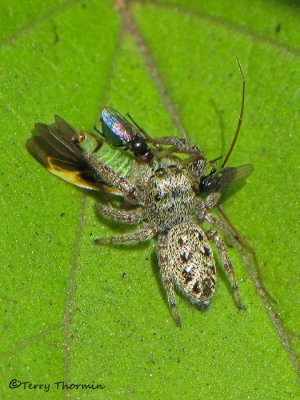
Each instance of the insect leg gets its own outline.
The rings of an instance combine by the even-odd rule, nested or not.
[[[158,145],[171,145],[171,148],[163,148],[161,151],[158,147],[158,152],[156,156],[157,158],[161,158],[166,157],[174,153],[183,153],[192,156],[183,161],[188,164],[199,159],[206,159],[202,151],[198,147],[193,145],[183,138],[179,138],[175,136],[165,136],[157,139],[153,139],[152,143]]]
[[[237,306],[240,310],[244,308],[242,305],[240,296],[238,288],[235,277],[234,270],[226,249],[225,244],[219,233],[215,231],[207,231],[206,234],[209,240],[213,240],[214,241],[216,245],[222,260],[224,267],[229,279],[234,296],[235,300]]]
[[[188,159],[184,160],[184,164],[188,165],[189,164],[200,159],[206,159],[203,153],[198,147],[191,144],[185,139],[174,136],[167,136],[158,138],[154,138],[149,135],[132,117],[129,113],[126,114],[131,121],[138,129],[141,134],[146,138],[147,142],[151,143],[158,146],[157,149],[158,151],[156,155],[157,158],[163,158],[168,156],[174,153],[183,153],[191,155]],[[171,147],[167,149],[158,147],[161,145],[170,145]]]
[[[131,121],[136,127],[139,131],[147,140],[147,141],[152,142],[153,142],[154,139],[137,123],[129,113],[127,113],[128,118],[131,120]]]
[[[95,207],[99,213],[109,217],[118,222],[123,223],[132,224],[136,224],[140,223],[143,219],[143,213],[141,208],[137,208],[133,210],[123,210],[110,206],[108,206],[100,204],[96,204]]]
[[[171,309],[172,315],[177,326],[181,327],[181,322],[179,314],[177,309],[176,302],[176,297],[173,282],[172,275],[172,271],[169,265],[168,260],[168,251],[167,240],[165,235],[161,235],[160,241],[158,244],[158,252],[159,262],[161,277],[164,288],[166,292],[167,298],[168,303]]]
[[[94,243],[97,244],[106,244],[127,245],[133,245],[141,243],[151,239],[152,238],[156,235],[157,231],[157,229],[152,226],[148,225],[144,225],[141,229],[135,232],[122,235],[114,236],[105,238],[101,238],[95,239]]]
[[[200,153],[204,156],[197,146],[192,145],[185,139],[174,136],[167,136],[158,138],[154,138],[149,135],[132,117],[128,112],[127,115],[131,121],[138,129],[144,136],[148,142],[158,145],[169,145],[174,146],[168,149],[164,149],[162,153],[164,154],[158,157],[161,158],[171,154],[175,152],[179,152],[189,154],[196,154]]]

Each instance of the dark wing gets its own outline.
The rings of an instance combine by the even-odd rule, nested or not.
[[[254,169],[253,165],[249,164],[245,164],[237,167],[226,167],[221,169],[217,171],[212,174],[205,177],[201,180],[200,187],[201,192],[209,193],[217,191],[221,192],[234,185],[240,183],[244,180],[251,175]]]
[[[95,190],[102,190],[116,194],[119,194],[119,191],[98,178],[83,156],[83,151],[80,146],[81,137],[79,133],[64,120],[55,114],[55,123],[48,125],[41,123],[36,123],[35,128],[37,135],[29,139],[26,144],[28,150],[48,171],[66,181],[80,187]]]

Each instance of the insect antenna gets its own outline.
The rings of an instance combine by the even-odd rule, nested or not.
[[[221,168],[223,168],[226,164],[233,150],[237,140],[240,130],[242,122],[244,109],[245,89],[245,79],[240,62],[239,61],[237,57],[236,59],[242,78],[242,101],[241,105],[240,114],[235,134],[232,142],[228,152],[222,164]]]

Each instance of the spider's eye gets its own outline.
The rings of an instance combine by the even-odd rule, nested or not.
[[[212,186],[212,181],[204,179],[202,179],[200,183],[200,188],[202,192],[202,190],[205,191],[209,190]]]

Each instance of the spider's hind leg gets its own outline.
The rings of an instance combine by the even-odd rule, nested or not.
[[[206,231],[206,234],[209,240],[213,240],[215,243],[220,255],[226,272],[231,285],[237,307],[241,310],[245,308],[243,306],[242,304],[240,295],[236,281],[234,270],[231,261],[227,252],[225,244],[221,236],[218,232],[214,231]]]
[[[172,276],[172,271],[170,268],[168,260],[168,251],[166,235],[162,235],[158,244],[158,254],[160,269],[161,277],[164,288],[166,292],[167,300],[171,310],[173,318],[177,326],[181,328],[181,322],[176,303],[176,296]]]
[[[242,260],[254,282],[256,289],[261,296],[268,299],[270,303],[277,304],[276,300],[275,300],[264,286],[261,271],[255,250],[253,248],[248,242],[237,230],[227,216],[221,205],[217,205],[217,209],[222,220],[220,221],[215,217],[211,224],[228,236],[231,242],[232,246],[236,248],[239,253]],[[217,227],[216,223],[219,225]],[[250,261],[252,258],[252,263]]]

